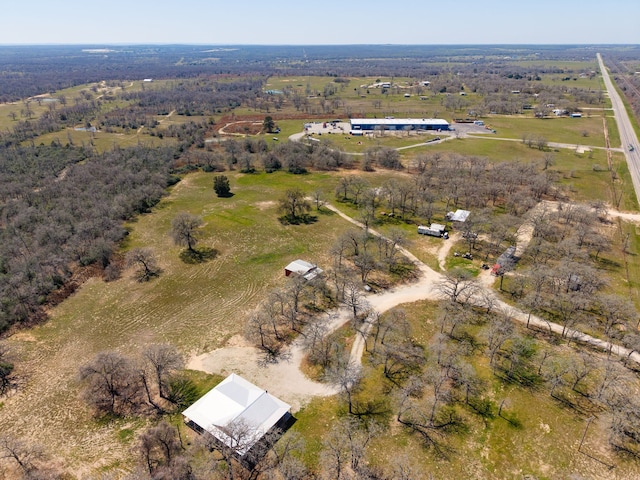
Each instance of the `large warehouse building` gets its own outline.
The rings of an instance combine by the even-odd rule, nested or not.
[[[351,119],[351,133],[357,133],[366,131],[385,130],[393,131],[414,130],[429,130],[433,131],[450,130],[450,125],[446,120],[440,119],[415,119],[409,118],[401,119],[385,118],[383,119]]]

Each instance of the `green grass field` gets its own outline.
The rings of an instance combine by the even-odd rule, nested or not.
[[[214,174],[195,172],[176,185],[150,214],[144,215],[127,225],[129,233],[121,252],[134,247],[151,247],[158,257],[163,273],[149,283],[137,283],[128,270],[120,280],[106,283],[96,277],[86,282],[74,295],[50,311],[50,321],[14,335],[7,341],[19,359],[18,374],[26,380],[17,394],[1,402],[0,429],[7,428],[42,442],[79,475],[126,470],[132,462],[130,450],[135,434],[147,424],[144,420],[123,419],[97,423],[79,396],[78,368],[100,351],[110,349],[133,355],[149,342],[172,342],[186,355],[197,354],[220,347],[232,336],[244,334],[244,319],[273,287],[284,284],[283,266],[299,257],[321,265],[330,265],[329,249],[338,235],[352,226],[325,209],[311,225],[284,226],[278,221],[277,200],[289,188],[298,187],[309,193],[322,188],[329,200],[354,218],[358,211],[351,203],[337,204],[332,195],[341,175],[354,173],[318,173],[296,176],[284,172],[250,174],[228,172],[234,197],[217,199],[212,188]],[[555,402],[546,392],[530,391],[492,381],[492,394],[497,401],[508,396],[512,403],[511,412],[524,426],[516,430],[501,418],[484,422],[470,415],[467,436],[453,436],[452,462],[443,462],[423,447],[415,436],[395,427],[375,441],[370,461],[390,464],[398,455],[407,454],[437,478],[567,478],[575,472],[607,479],[603,465],[576,452],[585,421]],[[406,165],[418,154],[436,152],[485,157],[496,162],[512,161],[541,162],[544,152],[520,142],[523,134],[543,136],[549,141],[585,146],[604,146],[602,111],[578,119],[493,116],[485,121],[509,142],[489,137],[457,139],[401,151]],[[612,204],[619,197],[621,210],[639,209],[623,154],[613,154],[613,169],[618,177],[613,190],[604,150],[578,153],[571,149],[553,149],[555,163],[549,169],[578,202],[602,199]],[[386,114],[404,115],[443,112],[441,97],[429,93],[428,100],[396,94],[384,97],[377,88],[363,93],[359,85],[373,83],[376,78],[353,78],[343,91],[330,77],[271,77],[267,88],[280,89],[290,86],[304,94],[307,87],[321,92],[326,85],[336,86],[354,113],[382,116]],[[171,219],[182,210],[203,217],[201,245],[217,250],[216,259],[200,265],[183,264],[169,234]],[[294,429],[307,439],[306,461],[317,466],[322,436],[342,411],[336,399],[315,400],[301,411]],[[143,142],[158,145],[174,142],[142,133],[90,133],[71,130],[40,136],[35,142],[92,143],[100,150]],[[422,142],[423,136],[363,138],[332,134],[319,137],[346,151],[360,153],[372,146],[402,147]],[[435,331],[433,303],[407,305],[417,339],[425,345]],[[639,256],[618,251],[606,255],[629,271],[629,283],[618,270],[612,287],[637,292],[640,267]],[[439,239],[419,238],[408,247],[422,260],[436,269]],[[302,130],[304,120],[279,120],[279,142]],[[384,233],[399,227],[413,237],[416,226],[411,223],[388,222],[374,227]],[[375,187],[400,173],[379,171],[362,175]],[[633,463],[618,462],[617,478],[631,478],[639,472]],[[95,98],[102,93],[86,85],[59,92],[71,101],[85,89]],[[563,82],[551,75],[542,81],[594,89],[590,79]],[[624,224],[622,230],[630,236],[630,251],[637,252],[639,235],[636,226]],[[11,128],[10,110],[20,105],[0,105],[0,128]],[[173,116],[158,118],[164,127],[202,118]],[[603,437],[593,436],[585,441],[595,456],[609,455],[598,450]],[[123,82],[126,89],[159,88],[163,83]],[[609,115],[606,120],[613,147],[621,141]],[[491,381],[489,368],[478,359],[477,368]],[[216,379],[194,376],[203,385],[214,384]],[[592,68],[592,61],[573,65],[575,70]],[[49,107],[32,104],[36,117]],[[376,381],[372,381],[370,395],[380,394]],[[241,108],[235,112],[254,115],[258,112]],[[342,112],[326,116],[347,119]],[[383,102],[379,109],[372,107],[375,100]],[[449,269],[462,261],[448,262]],[[295,113],[291,107],[281,115]],[[393,79],[401,83],[411,79]]]
[[[51,318],[47,323],[10,338],[9,343],[19,357],[19,374],[29,379],[17,395],[4,401],[0,422],[0,429],[12,424],[12,430],[29,436],[37,432],[38,439],[65,459],[65,464],[78,468],[101,467],[126,458],[127,446],[117,441],[118,433],[129,422],[125,419],[96,425],[84,403],[79,397],[78,368],[100,351],[112,349],[133,355],[144,345],[155,342],[171,342],[186,355],[208,351],[221,346],[230,336],[243,334],[245,318],[269,290],[284,283],[283,267],[293,259],[302,258],[324,265],[329,260],[328,251],[335,238],[350,225],[335,215],[320,215],[316,224],[283,227],[278,220],[276,202],[285,189],[296,186],[310,191],[319,186],[332,186],[337,180],[330,174],[298,176],[283,173],[247,175],[229,173],[234,197],[218,199],[213,192],[213,174],[195,173],[179,183],[151,214],[142,216],[130,226],[126,247],[143,246],[152,248],[158,257],[163,274],[149,283],[137,283],[128,270],[119,281],[105,283],[100,279],[89,280],[71,297],[51,311]],[[180,249],[172,244],[169,234],[170,220],[180,211],[188,211],[204,218],[202,245],[218,249],[218,256],[212,261],[198,265],[186,265],[179,258]],[[102,448],[109,445],[107,454]]]
[[[600,114],[578,118],[558,117],[539,119],[526,116],[494,116],[485,119],[485,124],[491,128],[496,129],[498,137],[522,139],[523,135],[529,135],[535,138],[542,137],[549,142],[562,143],[583,146],[587,145],[605,147],[602,120]]]

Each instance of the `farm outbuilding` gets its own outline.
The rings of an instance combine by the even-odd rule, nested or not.
[[[509,246],[498,258],[495,264],[492,269],[492,274],[497,275],[501,275],[507,272],[512,270],[520,258],[515,255],[516,251],[516,246]]]
[[[408,118],[400,119],[387,118],[383,119],[351,119],[351,132],[364,131],[386,130],[391,131],[416,130],[429,130],[434,131],[449,130],[450,125],[446,120],[440,119],[416,119]]]
[[[303,277],[307,280],[311,280],[321,274],[323,270],[317,267],[318,266],[299,259],[292,262],[285,267],[285,275],[289,277],[292,273]]]
[[[467,220],[471,213],[470,211],[457,209],[455,212],[448,212],[446,215],[446,219],[452,222],[457,223],[463,223]]]
[[[208,432],[218,441],[233,449],[238,456],[242,457],[263,437],[274,427],[283,426],[290,420],[290,405],[284,402],[236,374],[231,374],[201,398],[183,412],[184,422],[198,433]],[[247,432],[242,435],[242,441],[238,440],[237,432],[233,432],[235,425]]]

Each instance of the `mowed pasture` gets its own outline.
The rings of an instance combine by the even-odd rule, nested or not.
[[[246,316],[272,288],[285,283],[284,266],[292,260],[302,258],[325,266],[329,260],[328,250],[337,236],[351,226],[336,215],[322,213],[315,224],[283,227],[278,220],[277,201],[287,188],[298,187],[310,192],[320,187],[332,191],[337,178],[330,174],[293,175],[283,173],[247,175],[228,173],[234,197],[219,199],[212,190],[213,174],[193,173],[177,184],[153,212],[127,226],[130,232],[124,248],[142,246],[153,248],[163,271],[159,277],[145,284],[134,281],[131,271],[125,271],[121,280],[105,283],[99,278],[90,279],[76,293],[50,312],[50,321],[8,338],[9,347],[18,355],[17,370],[21,384],[17,394],[4,400],[0,410],[0,430],[7,429],[41,444],[72,470],[85,473],[87,468],[115,468],[131,465],[130,443],[120,441],[118,433],[122,428],[139,428],[145,421],[96,421],[82,399],[77,378],[79,367],[100,351],[113,350],[132,355],[137,355],[146,344],[168,342],[175,345],[186,355],[201,353],[222,346],[229,337],[243,334]],[[214,260],[197,265],[184,264],[179,257],[181,248],[174,245],[169,234],[171,220],[181,210],[202,216],[204,222],[201,245],[216,249],[219,253]]]
[[[493,116],[484,120],[487,125],[496,130],[498,137],[522,139],[526,134],[534,138],[541,137],[549,142],[604,147],[605,143],[602,116],[601,111],[589,116],[585,114],[580,118],[558,117],[550,117],[542,119],[533,118],[528,116]]]

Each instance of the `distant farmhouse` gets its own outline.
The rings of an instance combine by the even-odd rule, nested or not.
[[[420,130],[441,131],[450,129],[450,125],[446,120],[440,119],[414,119],[410,118],[400,119],[387,118],[383,119],[351,119],[351,133],[356,135],[366,131],[384,130],[389,131]]]
[[[217,441],[231,448],[240,459],[247,454],[255,444],[274,428],[283,427],[291,420],[290,405],[284,402],[236,374],[231,374],[215,387],[183,412],[184,422],[198,433],[209,432]],[[233,430],[243,428],[242,436]]]

